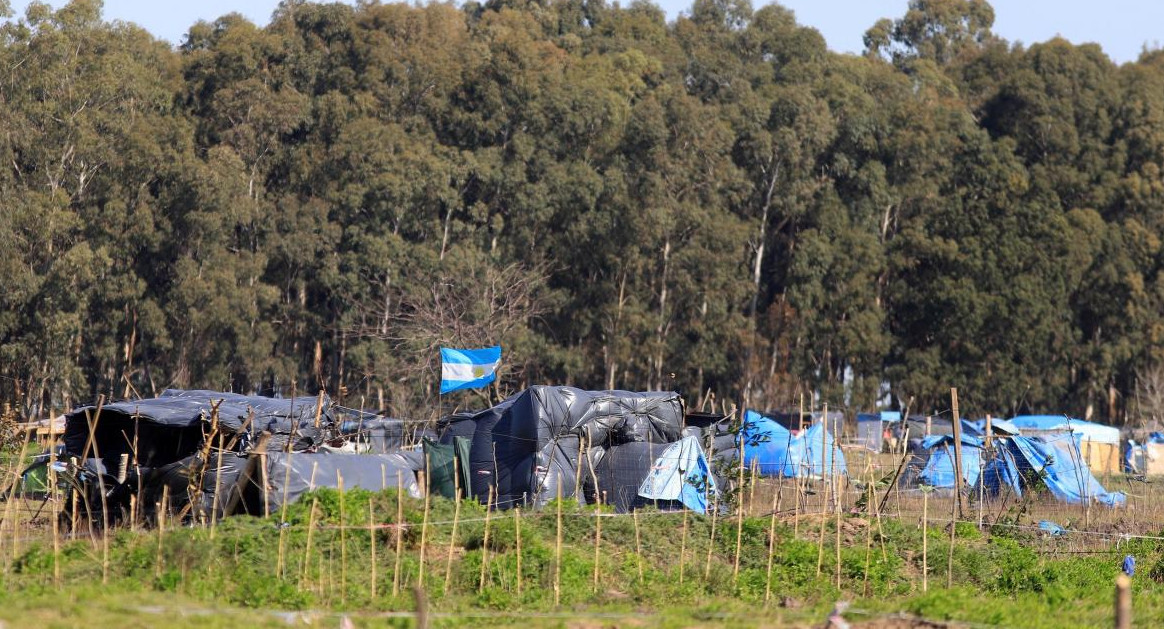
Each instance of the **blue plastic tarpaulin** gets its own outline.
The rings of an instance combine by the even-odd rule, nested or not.
[[[997,440],[998,454],[986,467],[980,480],[985,490],[994,494],[1008,487],[1021,496],[1027,484],[1036,480],[1045,485],[1058,500],[1074,504],[1083,504],[1093,500],[1111,506],[1123,505],[1127,498],[1122,492],[1107,492],[1093,475],[1081,457],[1079,445],[1080,437],[1067,433],[1037,437],[1016,436]]]
[[[750,410],[745,413],[744,421],[740,431],[739,442],[744,453],[744,464],[750,468],[754,464],[761,475],[768,476],[801,477],[821,477],[846,474],[846,466],[843,454],[821,422],[816,423],[795,435],[772,419]]]
[[[918,474],[919,484],[940,488],[954,489],[956,482],[954,474],[955,461],[954,440],[951,435],[936,435],[924,439],[921,444],[928,452],[926,464]],[[977,483],[981,468],[981,453],[982,443],[979,438],[963,434],[962,439],[962,478],[967,487],[973,487]]]
[[[678,500],[688,508],[702,514],[707,512],[709,505],[713,504],[718,493],[716,481],[697,437],[688,436],[672,444],[656,459],[650,473],[644,480],[638,491],[639,496],[654,500]]]

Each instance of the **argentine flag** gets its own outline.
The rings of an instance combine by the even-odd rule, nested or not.
[[[495,380],[495,373],[501,357],[501,346],[470,350],[464,349],[441,348],[442,371],[441,394],[463,389],[484,387]]]

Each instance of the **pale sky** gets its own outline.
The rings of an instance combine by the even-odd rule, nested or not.
[[[1116,63],[1136,60],[1144,45],[1157,49],[1164,40],[1164,0],[993,0],[996,16],[994,32],[1011,42],[1038,43],[1059,35],[1075,43],[1097,42]],[[137,22],[158,37],[176,44],[181,42],[189,27],[200,19],[212,20],[229,12],[238,12],[260,25],[266,24],[279,0],[201,0],[197,2],[178,0],[105,0],[105,18]],[[862,34],[881,17],[896,18],[904,14],[909,0],[782,0],[782,4],[795,12],[799,24],[818,28],[834,51],[858,53],[862,50]],[[691,0],[656,0],[672,19],[691,8]],[[27,0],[13,0],[12,5],[19,16],[23,14]],[[50,0],[49,5],[62,6],[64,0]],[[753,0],[758,8],[763,0]]]

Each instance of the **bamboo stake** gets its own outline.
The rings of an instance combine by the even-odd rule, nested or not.
[[[582,462],[584,454],[584,443],[579,435],[579,445],[577,463],[575,471],[575,496],[579,504],[584,504],[584,497],[581,488]]]
[[[218,435],[218,447],[216,451],[217,456],[214,495],[212,502],[212,506],[210,526],[210,539],[213,540],[215,536],[219,505],[221,486],[223,455],[223,436],[221,432]],[[141,476],[139,472],[139,483]],[[285,513],[283,518],[285,521]]]
[[[755,493],[757,484],[759,459],[758,458],[754,458],[750,466],[749,472],[749,485],[750,489],[749,494],[749,513],[754,513],[755,507]]]
[[[290,485],[291,455],[289,451],[284,462],[285,468],[284,489],[282,499],[282,507],[280,517],[280,531],[276,574],[283,578],[285,566],[284,561],[284,552],[286,533],[287,510],[289,506],[288,493]],[[317,463],[313,463],[313,469],[310,488],[314,490],[314,475],[317,468]],[[342,510],[342,479],[340,484],[341,492],[341,508]],[[221,450],[219,455],[219,466],[221,469]],[[339,478],[339,473],[337,469],[337,478]],[[217,490],[215,496],[217,501]]]
[[[773,498],[773,505],[772,512],[770,516],[770,522],[768,539],[769,543],[766,578],[766,585],[764,602],[766,607],[768,605],[771,597],[771,579],[775,549],[775,535],[778,507],[780,493],[778,491]]]
[[[738,581],[739,573],[740,557],[742,546],[742,532],[744,505],[744,457],[744,450],[742,433],[741,429],[740,463],[739,468],[739,485],[738,494],[739,498],[737,506],[737,530],[733,569],[733,580]]]
[[[482,555],[479,584],[478,593],[482,592],[484,588],[487,570],[489,551],[489,546],[490,520],[493,508],[495,487],[490,485],[488,491],[482,548]]]
[[[459,481],[458,464],[457,460],[454,456],[453,464],[454,470],[454,486],[455,492],[454,515],[446,563],[445,576],[442,593],[447,595],[450,584],[453,554],[453,550],[456,543],[460,512],[461,510],[461,497]]]
[[[871,543],[873,523],[871,514],[876,508],[876,490],[874,474],[871,461],[866,459],[866,472],[868,480],[867,489],[867,513],[870,517],[866,527],[866,547],[863,586],[862,592],[864,596],[868,597],[868,580],[871,561]]]
[[[517,553],[516,562],[516,582],[517,594],[520,599],[522,592],[522,558],[521,535],[521,507],[519,506],[514,508],[515,540]]]
[[[368,511],[370,550],[371,591],[371,597],[374,601],[377,596],[377,560],[374,510],[372,498],[368,497]]]
[[[705,582],[710,578],[711,561],[714,548],[718,508],[714,508],[712,512],[711,528],[710,532],[708,549],[706,558],[704,576]]]
[[[799,529],[800,519],[799,521],[801,498],[801,479],[798,477],[794,477],[794,539],[799,538]]]
[[[600,571],[601,524],[602,520],[600,509],[596,506],[594,514],[596,524],[595,537],[593,577],[593,583],[592,588],[595,595],[598,590],[598,586]],[[599,504],[602,504],[600,499]]]
[[[644,579],[644,573],[642,551],[638,513],[637,509],[632,512],[632,516],[634,528],[638,575],[640,587],[643,583]]]
[[[839,435],[833,435],[833,446],[829,449],[830,463],[830,481],[836,513],[835,528],[835,578],[836,586],[839,590],[841,586],[841,523],[843,507],[842,502],[843,498],[840,494],[840,484],[836,471],[837,459],[839,452]],[[828,420],[827,404],[825,410],[825,426],[827,435]]]
[[[822,574],[823,558],[823,548],[825,531],[825,527],[828,519],[827,515],[829,506],[829,492],[830,486],[829,482],[825,482],[825,467],[824,454],[827,449],[827,418],[828,408],[826,403],[824,406],[824,414],[822,419],[821,444],[821,468],[820,472],[824,491],[823,493],[821,515],[818,540],[818,559],[816,573],[817,578]],[[814,465],[810,459],[809,466]]]
[[[419,565],[418,584],[421,589],[425,587],[425,567],[427,535],[428,531],[430,511],[430,499],[431,495],[430,486],[430,460],[427,454],[425,456],[425,476],[424,480],[421,484],[424,490],[424,503],[419,555]]]
[[[562,485],[560,477],[556,490],[557,497],[556,504],[556,532],[555,555],[554,592],[554,602],[555,608],[560,607],[561,579],[561,565],[563,538],[562,527]]]
[[[948,551],[947,574],[947,581],[946,585],[947,589],[952,588],[952,571],[954,552],[956,537],[957,503],[955,503],[951,512],[950,535],[950,542]]]
[[[338,469],[336,475],[337,485],[339,496],[339,521],[341,553],[340,580],[340,589],[341,605],[346,604],[346,570],[347,564],[346,559],[347,555],[346,550],[346,531],[345,494],[342,474]]]
[[[684,508],[683,515],[683,520],[681,536],[681,549],[679,561],[679,584],[682,585],[684,580],[684,570],[686,554],[686,549],[688,533],[689,510]]]
[[[163,539],[166,522],[167,511],[167,507],[169,500],[169,485],[163,485],[163,494],[161,503],[157,504],[158,518],[158,532],[155,565],[155,576],[160,578],[162,574],[163,558]]]
[[[403,490],[401,473],[398,469],[397,474],[397,499],[396,532],[393,585],[393,598],[399,595],[404,523],[403,520]]]
[[[962,492],[963,475],[962,458],[961,429],[957,389],[951,387],[951,396],[953,417],[952,422],[954,446],[955,488],[954,500],[956,517],[961,517],[963,513]]]
[[[53,575],[54,587],[59,590],[61,586],[60,553],[59,508],[56,498],[57,480],[56,469],[56,446],[50,440],[49,464],[47,476],[48,484],[47,489],[51,498],[52,506],[51,513],[54,556],[53,563]]]
[[[309,513],[309,525],[307,530],[305,550],[304,549],[303,571],[301,581],[310,584],[309,574],[311,563],[310,558],[313,538],[316,522],[316,517],[318,505],[318,498],[313,497],[311,507]]]
[[[841,586],[841,521],[842,513],[839,507],[836,512],[835,529],[835,576],[836,586],[839,590]]]
[[[922,489],[923,495],[923,513],[922,526],[923,548],[923,592],[928,592],[928,501],[929,493],[924,486]]]

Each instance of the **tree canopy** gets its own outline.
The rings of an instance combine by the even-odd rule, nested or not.
[[[853,409],[885,404],[940,410],[955,385],[968,413],[1064,412],[1120,422],[1141,417],[1140,393],[1164,362],[1164,52],[1150,51],[1119,67],[1096,46],[1053,40],[1024,47],[993,35],[994,9],[984,0],[911,0],[905,15],[870,25],[864,55],[839,55],[777,3],[755,10],[747,0],[699,0],[673,23],[646,0],[617,5],[600,0],[491,0],[464,4],[324,4],[286,0],[263,29],[234,14],[193,25],[176,50],[133,24],[103,21],[98,0],[75,0],[56,10],[38,2],[0,28],[0,395],[29,417],[95,397],[147,396],[173,386],[284,393],[329,390],[344,403],[421,416],[435,407],[440,346],[504,345],[503,389],[551,382],[593,388],[672,389],[771,408],[809,401]]]

